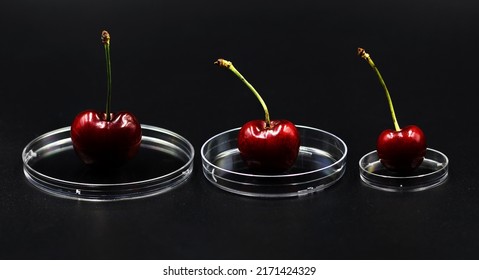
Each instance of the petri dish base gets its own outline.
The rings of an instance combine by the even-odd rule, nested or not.
[[[35,187],[54,196],[78,200],[95,201],[112,201],[141,198],[159,194],[178,186],[189,178],[193,168],[194,148],[185,138],[169,130],[148,125],[141,125],[142,131],[142,140],[139,152],[134,158],[118,167],[105,170],[86,165],[76,156],[70,137],[70,127],[61,128],[44,134],[36,138],[26,145],[22,153],[25,177]]]
[[[369,152],[360,159],[359,164],[360,177],[362,181],[366,186],[383,191],[396,192],[410,192],[427,190],[438,186],[445,182],[448,176],[448,166],[449,162],[447,156],[439,151],[428,148],[426,151],[426,155],[421,165],[409,174],[399,174],[388,170],[381,164],[376,151]]]
[[[302,141],[298,157],[293,167],[285,173],[277,174],[257,174],[250,171],[241,158],[237,145],[237,138],[240,128],[232,129],[213,136],[202,145],[201,152],[204,176],[214,185],[226,191],[247,196],[267,198],[300,196],[317,192],[323,190],[337,182],[344,174],[346,166],[347,147],[343,140],[328,132],[311,127],[296,125]]]

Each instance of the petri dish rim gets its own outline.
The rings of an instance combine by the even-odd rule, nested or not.
[[[205,141],[201,148],[203,175],[216,187],[229,192],[245,196],[261,198],[274,198],[297,197],[315,193],[331,186],[341,179],[345,172],[348,148],[344,141],[330,132],[308,126],[296,125],[302,138],[299,159],[305,160],[309,153],[311,158],[318,157],[313,160],[313,165],[298,163],[301,169],[290,173],[282,174],[261,174],[249,173],[247,169],[243,170],[236,170],[234,166],[227,168],[218,165],[215,160],[223,160],[222,153],[232,156],[228,160],[238,160],[239,152],[235,145],[237,133],[241,128],[233,128],[217,134]],[[319,163],[325,159],[330,161],[324,164]]]
[[[314,130],[326,134],[330,136],[341,143],[344,149],[344,152],[340,159],[330,165],[317,169],[305,172],[288,174],[256,174],[240,172],[220,167],[214,164],[205,157],[204,150],[209,143],[213,140],[221,136],[240,130],[240,128],[234,128],[217,134],[211,137],[202,144],[201,151],[202,160],[212,166],[219,170],[233,174],[241,176],[248,176],[262,178],[276,178],[291,177],[310,174],[322,171],[329,168],[334,165],[338,164],[345,161],[347,156],[348,150],[347,146],[343,140],[335,135],[329,132],[319,129],[307,126],[301,125],[296,125],[297,128],[301,129]],[[299,150],[304,149],[302,145]]]
[[[169,147],[175,147],[175,151],[182,153],[182,166],[174,170],[155,177],[132,181],[111,183],[80,182],[54,177],[39,171],[29,164],[30,160],[40,151],[54,147],[59,147],[58,149],[47,154],[58,153],[63,148],[73,149],[69,135],[70,127],[63,127],[45,133],[36,137],[27,144],[22,151],[23,170],[26,178],[32,185],[55,196],[80,200],[99,201],[103,201],[133,199],[156,195],[182,183],[188,179],[193,170],[193,164],[195,152],[193,145],[184,137],[172,131],[162,128],[145,124],[141,124],[142,132],[142,146],[154,143],[164,143]],[[73,190],[78,189],[98,192],[98,196],[84,197],[70,194],[62,192],[62,190]],[[118,188],[118,194],[102,195],[101,191],[112,187]],[[164,139],[156,138],[149,134],[154,134],[166,137],[170,137],[178,142],[175,144],[171,143]],[[55,136],[64,137],[41,145],[42,141]],[[126,192],[124,188],[141,186],[140,190],[136,191],[132,188],[131,192]],[[171,181],[171,185],[167,184]]]
[[[362,156],[359,161],[359,170],[361,181],[368,187],[383,191],[394,192],[410,192],[421,191],[436,187],[443,184],[449,175],[449,159],[445,154],[437,150],[428,147],[426,151],[426,156],[421,166],[422,166],[431,162],[436,162],[441,167],[423,174],[399,176],[380,174],[369,171],[366,167],[376,164],[380,164],[379,159],[375,150],[368,153]],[[403,188],[400,182],[404,182],[418,181],[416,183]],[[391,186],[391,181],[396,182],[400,186]],[[441,162],[438,161],[431,158],[431,156],[438,158]],[[366,162],[366,160],[371,158],[375,160]]]

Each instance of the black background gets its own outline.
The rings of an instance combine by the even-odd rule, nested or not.
[[[401,1],[160,1],[155,0],[117,1],[35,1],[15,0],[0,3],[0,258],[7,259],[477,259],[479,254],[479,197],[477,108],[479,48],[479,5],[473,0],[435,1],[431,0]],[[131,110],[143,123],[170,129],[186,137],[196,147],[195,168],[190,181],[167,193],[146,199],[107,203],[83,202],[52,197],[32,187],[23,176],[21,151],[30,140],[46,132],[69,125],[77,113],[86,108],[104,109],[106,87],[103,49],[99,38],[102,29],[107,29],[112,37],[113,110]],[[322,192],[301,198],[283,199],[258,199],[239,196],[217,189],[203,177],[199,152],[202,144],[213,135],[263,116],[262,109],[251,93],[232,73],[212,65],[219,56],[231,60],[264,97],[274,119],[283,118],[334,133],[345,141],[349,149],[346,174],[336,185]],[[358,174],[358,158],[375,148],[376,138],[382,130],[393,127],[386,100],[375,73],[356,54],[357,47],[363,47],[369,52],[381,71],[390,89],[400,125],[417,124],[426,132],[429,146],[446,154],[450,161],[450,173],[447,183],[437,188],[417,193],[386,193],[362,186]]]

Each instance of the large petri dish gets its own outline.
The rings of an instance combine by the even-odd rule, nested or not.
[[[249,170],[242,160],[237,145],[237,138],[240,128],[231,129],[216,135],[206,141],[201,148],[201,152],[204,176],[214,185],[226,191],[241,195],[264,198],[287,197],[301,196],[314,193],[325,189],[336,183],[344,174],[346,167],[347,146],[340,138],[326,131],[306,126],[296,125],[302,141],[298,157],[295,164],[289,171],[279,174],[256,174]]]
[[[384,191],[393,192],[407,192],[422,191],[439,186],[445,182],[448,176],[449,161],[447,156],[441,152],[433,149],[428,148],[424,159],[420,166],[410,173],[404,174],[393,172],[386,169],[379,160],[377,152],[373,151],[366,154],[359,160],[359,167],[360,177],[363,183],[368,187]]]
[[[24,165],[24,173],[28,181],[35,187],[56,197],[90,201],[113,201],[142,198],[159,194],[178,186],[189,178],[193,170],[194,149],[188,140],[176,133],[162,128],[148,125],[141,125],[142,131],[142,142],[138,153],[133,159],[118,167],[106,170],[92,167],[84,164],[76,155],[70,137],[70,127],[60,128],[44,134],[36,138],[26,145],[22,153],[22,157]]]

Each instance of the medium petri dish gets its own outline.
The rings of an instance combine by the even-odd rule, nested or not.
[[[141,125],[142,131],[142,140],[138,154],[132,159],[120,166],[113,169],[99,169],[84,164],[76,155],[70,137],[70,127],[61,128],[44,134],[36,138],[26,145],[22,153],[22,157],[24,165],[24,173],[28,181],[35,187],[47,193],[58,197],[78,200],[95,201],[113,201],[143,198],[159,194],[178,186],[189,178],[193,168],[194,148],[185,138],[169,130],[148,125]]]
[[[237,145],[237,138],[240,128],[232,129],[213,136],[202,145],[201,152],[204,176],[215,186],[226,191],[241,195],[264,198],[289,197],[308,195],[326,189],[338,181],[344,174],[346,166],[347,147],[343,140],[328,132],[310,127],[297,125],[301,140],[301,145],[297,160],[291,169],[284,173],[278,174],[256,174],[249,170],[242,160]]]
[[[438,186],[444,183],[448,176],[448,169],[449,161],[446,155],[436,150],[428,148],[424,159],[420,166],[409,174],[401,174],[387,170],[381,163],[379,159],[376,151],[369,152],[360,159],[359,164],[360,177],[366,186],[383,191],[396,192],[410,192],[427,190]]]

